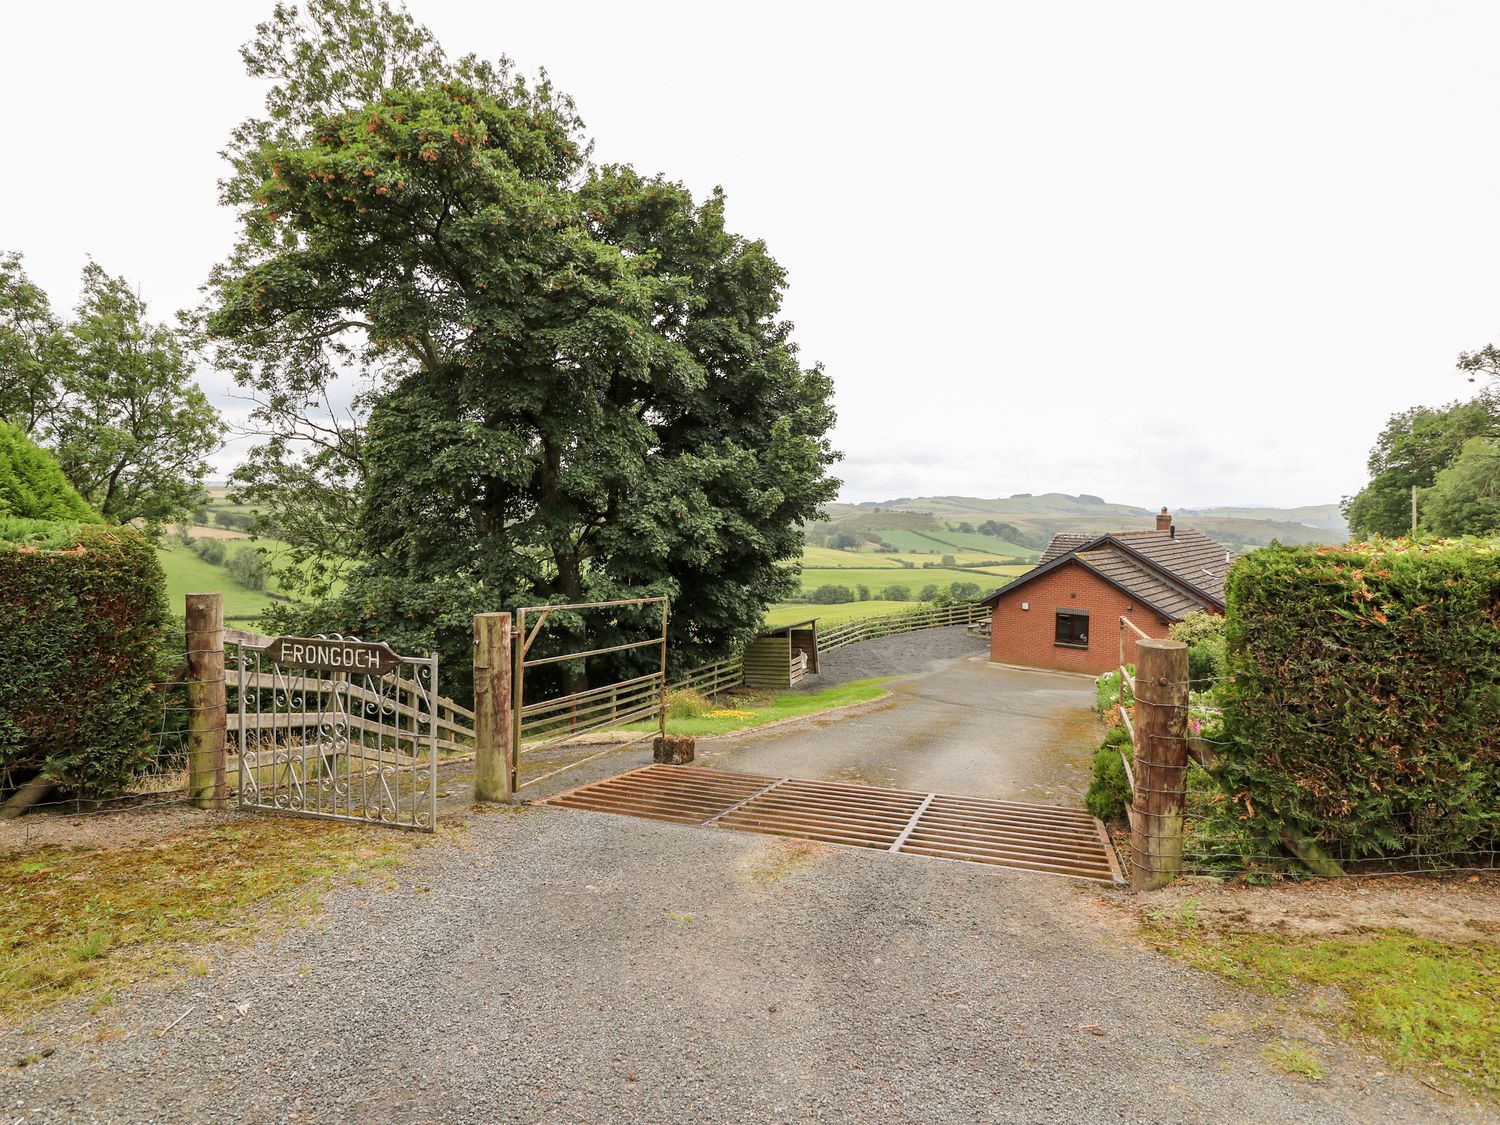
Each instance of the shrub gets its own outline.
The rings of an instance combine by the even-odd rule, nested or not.
[[[810,602],[817,604],[837,604],[855,601],[855,596],[848,588],[841,585],[825,584],[814,590],[808,597]]]
[[[1169,628],[1169,638],[1186,643],[1189,647],[1189,677],[1200,686],[1209,687],[1221,680],[1225,672],[1225,622],[1223,616],[1195,610]]]
[[[250,547],[240,549],[228,557],[226,565],[231,577],[236,582],[247,589],[255,591],[263,590],[267,585],[268,567],[261,549]]]
[[[34,443],[17,427],[0,420],[0,516],[14,519],[98,523],[102,521],[68,481],[52,456]]]
[[[1231,568],[1227,591],[1228,680],[1221,689],[1225,739],[1216,773],[1229,797],[1227,815],[1271,839],[1288,829],[1354,856],[1410,852],[1453,853],[1491,845],[1500,827],[1500,583],[1500,540],[1259,549]]]
[[[881,596],[883,600],[894,601],[908,601],[911,597],[910,587],[903,585],[891,585],[882,589]]]
[[[937,596],[939,589],[938,585],[934,584],[928,584],[923,586],[918,596],[919,600],[925,602],[930,601]]]
[[[1133,748],[1128,730],[1121,725],[1111,729],[1094,755],[1091,784],[1085,796],[1085,805],[1090,813],[1102,820],[1118,820],[1125,817],[1125,808],[1133,798],[1131,787],[1123,766],[1121,754],[1133,763]]]
[[[192,541],[192,549],[197,556],[204,561],[213,565],[224,565],[227,551],[224,541],[216,538],[200,538]]]
[[[1096,694],[1095,711],[1102,715],[1111,714],[1122,701],[1128,707],[1134,700],[1129,684],[1122,685],[1119,670],[1101,674],[1096,680]],[[1135,672],[1135,665],[1127,664],[1126,669],[1133,678]]]
[[[90,798],[120,793],[128,779],[155,756],[150,734],[159,713],[151,687],[158,674],[167,617],[164,574],[148,541],[133,529],[81,524],[47,524],[0,521],[0,748],[0,775],[17,785],[39,774],[55,781],[69,795]]]
[[[856,596],[858,601],[869,601],[871,596],[870,588],[864,584],[858,584],[856,587]]]
[[[710,701],[697,692],[689,689],[680,689],[668,692],[666,699],[667,716],[672,719],[691,719],[700,718],[709,713],[712,708]]]

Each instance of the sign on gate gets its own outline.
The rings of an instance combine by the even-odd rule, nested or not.
[[[335,636],[307,638],[279,637],[263,648],[241,647],[237,670],[240,802],[241,806],[433,831],[436,825],[438,723],[437,657],[401,657],[386,644]]]
[[[346,639],[283,637],[275,639],[266,651],[267,658],[275,664],[300,669],[357,672],[382,676],[396,668],[403,660],[385,642],[368,642]]]

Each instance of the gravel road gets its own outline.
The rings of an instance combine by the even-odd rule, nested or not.
[[[135,993],[95,1016],[72,1004],[0,1037],[0,1060],[55,1050],[29,1067],[0,1071],[0,1121],[489,1121],[922,1122],[1402,1121],[1479,1119],[1467,1110],[1300,1024],[1274,1006],[1169,961],[1130,937],[1112,890],[966,864],[808,845],[566,809],[478,811],[393,873],[333,891],[317,921],[222,952],[209,975]],[[963,659],[901,685],[911,696],[893,707],[957,709],[944,690],[968,693],[992,667]],[[1320,1084],[1280,1075],[1260,1060],[1263,1046],[1284,1034],[1311,1038],[1330,1069]],[[811,778],[835,770],[851,738],[849,723],[786,731]],[[990,703],[1016,688],[997,675]],[[607,759],[610,773],[639,763]],[[1032,715],[1036,700],[1011,708]]]

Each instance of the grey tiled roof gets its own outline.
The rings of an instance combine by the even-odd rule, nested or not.
[[[1222,610],[1229,552],[1221,544],[1195,529],[1185,528],[1172,533],[1158,530],[1126,531],[1097,536],[1062,533],[1055,535],[1035,570],[1015,580],[1014,585],[1022,584],[1043,570],[1072,557],[1174,620],[1206,606]]]

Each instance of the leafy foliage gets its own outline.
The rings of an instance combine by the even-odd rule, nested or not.
[[[1133,748],[1128,730],[1123,725],[1110,728],[1093,759],[1091,783],[1085,795],[1085,804],[1089,812],[1101,820],[1111,821],[1123,819],[1133,796],[1121,755],[1133,762]]]
[[[8,422],[28,434],[34,432],[56,409],[60,396],[55,370],[61,327],[51,309],[46,293],[27,278],[20,253],[0,253],[0,421]]]
[[[1189,677],[1197,685],[1207,687],[1218,683],[1225,673],[1226,663],[1223,616],[1202,611],[1194,611],[1169,627],[1169,637],[1189,645]]]
[[[1433,486],[1420,495],[1423,526],[1437,535],[1454,536],[1470,534],[1482,535],[1500,532],[1500,439],[1477,436],[1466,441],[1455,459],[1437,473]]]
[[[16,426],[0,421],[0,517],[48,521],[66,520],[97,523],[99,518],[68,481],[52,457],[34,443]]]
[[[69,794],[90,798],[114,794],[152,756],[151,729],[158,712],[151,685],[158,675],[166,620],[163,574],[150,544],[134,529],[81,524],[0,523],[0,533],[31,542],[0,541],[0,774],[16,785],[39,773],[55,781]]]
[[[202,500],[207,454],[219,444],[219,418],[195,380],[195,367],[179,330],[149,322],[145,305],[122,277],[111,277],[92,261],[84,269],[81,301],[67,332],[63,403],[48,425],[50,439],[66,476],[111,523],[141,520],[151,525],[187,517]]]
[[[1354,856],[1415,852],[1442,853],[1493,845],[1500,823],[1500,569],[1500,542],[1457,541],[1418,544],[1379,542],[1339,548],[1265,548],[1236,562],[1226,588],[1229,679],[1220,692],[1224,710],[1224,742],[1215,774],[1230,797],[1224,815],[1259,837],[1276,839],[1284,828]]]
[[[244,234],[232,260],[216,272],[209,330],[223,345],[241,379],[294,412],[351,363],[373,374],[362,401],[369,410],[348,484],[332,489],[358,501],[350,542],[362,558],[345,595],[328,603],[321,625],[390,638],[426,615],[441,623],[481,609],[665,593],[674,600],[672,651],[679,660],[701,662],[749,639],[769,605],[793,593],[802,524],[833,496],[829,379],[799,366],[780,307],[785,275],[763,245],[728,232],[722,192],[696,201],[683,186],[622,167],[589,167],[572,105],[547,87],[468,60],[447,68],[427,38],[396,50],[417,80],[394,88],[373,71],[349,82],[372,93],[358,107],[340,91],[277,116],[257,147],[237,149],[236,194],[243,188]],[[586,623],[572,614],[555,617],[549,636],[609,643],[635,637],[629,615]],[[424,632],[451,667],[467,664],[469,637],[439,623]],[[344,36],[362,28],[355,4],[318,3]],[[403,23],[384,30],[393,43],[412,30]]]
[[[1468,439],[1493,432],[1496,426],[1494,403],[1484,395],[1474,401],[1450,404],[1440,408],[1416,407],[1392,416],[1369,456],[1368,468],[1372,478],[1365,488],[1345,502],[1344,510],[1354,534],[1362,536],[1379,535],[1391,537],[1407,534],[1411,529],[1411,490],[1432,488],[1440,471],[1453,463]]]

